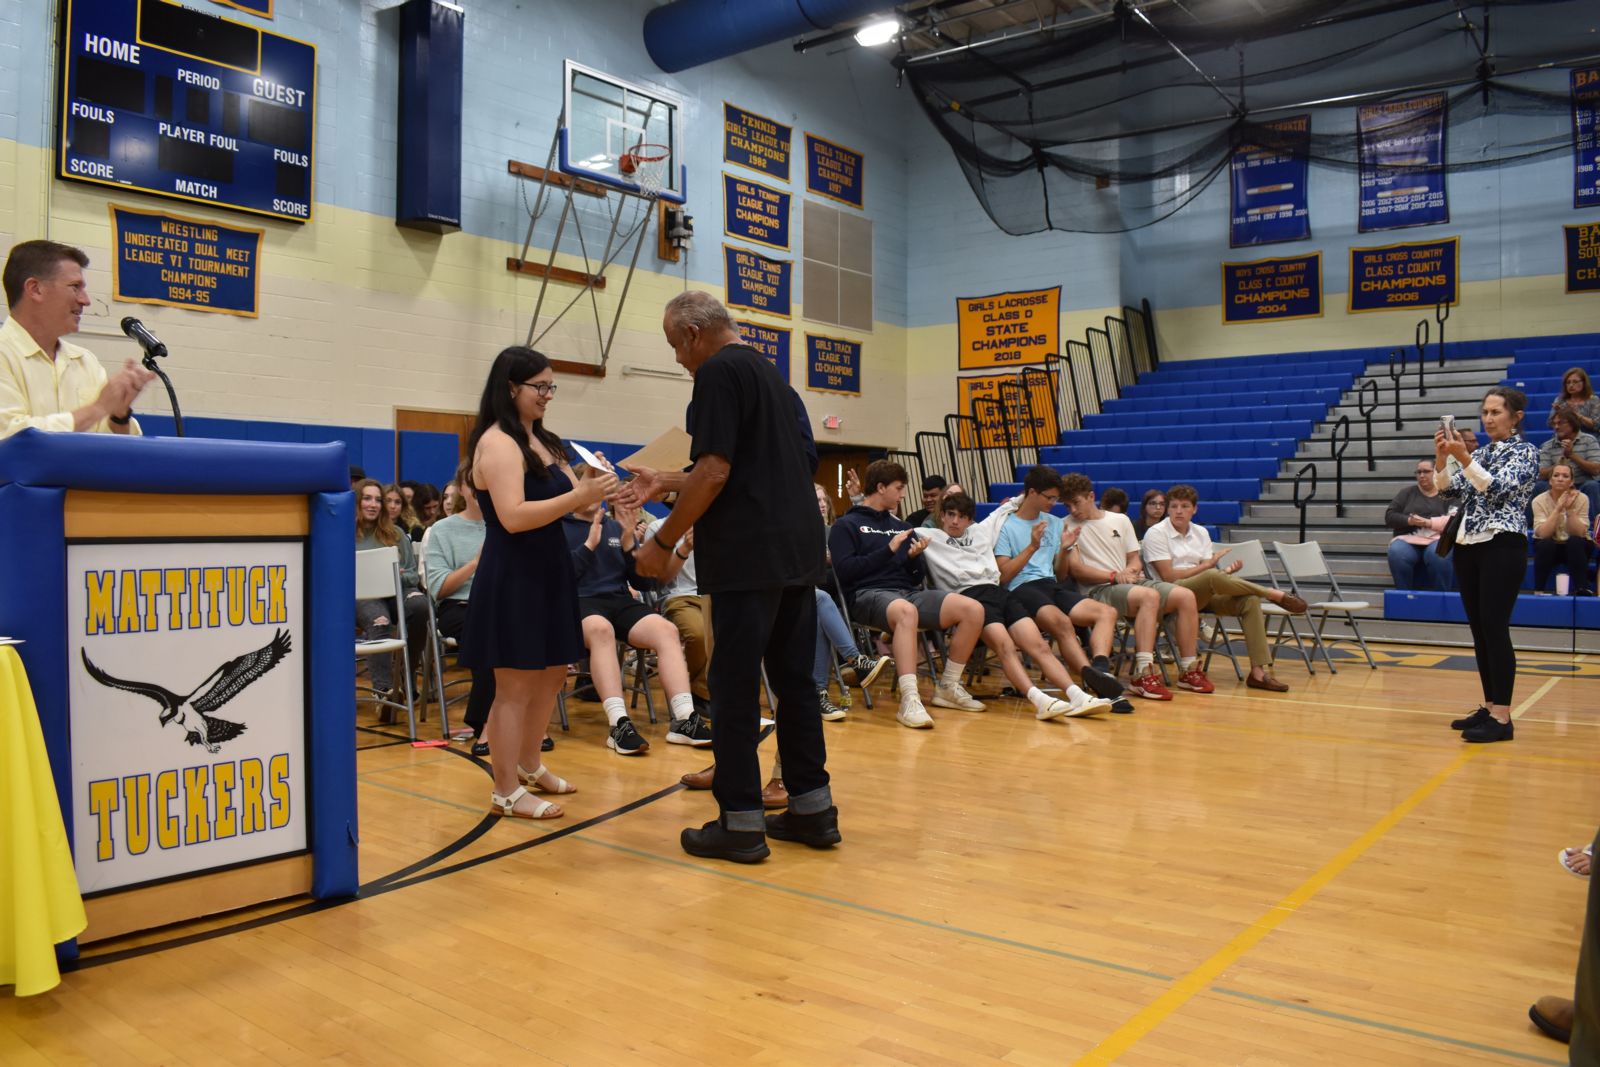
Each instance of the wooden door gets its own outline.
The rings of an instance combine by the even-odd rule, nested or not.
[[[853,469],[858,476],[863,475],[872,457],[871,452],[863,451],[830,451],[821,455],[816,480],[828,494],[833,503],[836,516],[842,515],[850,508],[851,504],[844,488],[846,472]]]
[[[395,431],[425,431],[456,434],[458,438],[458,461],[466,458],[468,442],[476,420],[476,413],[469,413],[397,408],[395,412]]]

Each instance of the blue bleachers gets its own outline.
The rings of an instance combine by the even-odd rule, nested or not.
[[[1251,391],[1247,392],[1209,391],[1202,392],[1192,383],[1188,388],[1169,395],[1139,394],[1106,401],[1101,410],[1106,413],[1161,412],[1169,417],[1176,403],[1181,403],[1185,409],[1212,412],[1227,410],[1255,411],[1263,407],[1313,405],[1323,409],[1339,402],[1342,392],[1341,388],[1319,389],[1287,389],[1274,392]]]
[[[1235,423],[1250,426],[1266,423],[1293,421],[1314,424],[1326,416],[1329,403],[1274,405],[1267,404],[1243,407],[1209,406],[1204,409],[1206,417],[1218,423]],[[1084,416],[1084,429],[1155,427],[1166,428],[1176,422],[1190,421],[1168,406],[1131,410],[1121,407],[1123,401],[1108,401],[1102,413]],[[1261,436],[1260,432],[1252,432],[1249,436]],[[1210,436],[1232,436],[1214,433]]]
[[[1273,421],[1201,421],[1172,423],[1162,426],[1158,435],[1145,425],[1118,425],[1115,420],[1103,420],[1092,428],[1063,432],[1059,438],[1061,446],[1074,447],[1165,442],[1169,453],[1175,445],[1186,449],[1194,442],[1223,442],[1233,440],[1287,440],[1292,443],[1310,436],[1316,422],[1311,418]],[[1087,416],[1086,422],[1100,416]]]
[[[1600,628],[1600,598],[1591,597],[1523,595],[1519,597],[1513,609],[1510,623],[1514,626],[1595,629]],[[1392,590],[1384,593],[1384,618],[1393,620],[1466,623],[1466,618],[1459,593],[1453,592]]]
[[[1173,459],[1170,452],[1158,461],[1161,476],[1171,478],[1173,484],[1198,480],[1245,479],[1258,481],[1275,477],[1280,467],[1280,460],[1270,457],[1243,459]],[[1062,465],[1062,469],[1083,473],[1098,486],[1118,485],[1129,480],[1148,481],[1153,471],[1153,460],[1136,460],[1120,462],[1088,461],[1075,454]],[[1019,466],[1015,474],[1019,480],[1025,475],[1028,466]],[[1059,454],[1062,450],[1049,450]]]
[[[1147,377],[1146,381],[1125,387],[1121,392],[1121,398],[1186,397],[1201,395],[1232,395],[1240,403],[1304,402],[1330,395],[1336,399],[1350,385],[1352,376],[1320,374],[1297,378],[1289,377],[1267,378],[1251,377],[1248,382],[1249,393],[1230,393],[1225,389],[1226,382],[1217,380],[1214,376],[1203,381],[1174,381],[1163,374],[1159,378]],[[1299,394],[1294,399],[1286,394]]]
[[[1154,461],[1164,462],[1179,454],[1185,459],[1205,460],[1252,459],[1278,455],[1285,447],[1292,452],[1298,439],[1285,437],[1276,439],[1250,438],[1200,442],[1185,442],[1177,449],[1171,441],[1156,443],[1082,444],[1064,444],[1040,449],[1040,462],[1063,469],[1074,463]]]

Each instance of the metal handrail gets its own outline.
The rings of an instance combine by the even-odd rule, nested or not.
[[[1098,327],[1090,327],[1085,330],[1086,341],[1091,354],[1091,366],[1096,372],[1096,392],[1103,402],[1107,397],[1107,390],[1101,385],[1099,371],[1102,361],[1104,361],[1106,373],[1110,380],[1110,398],[1120,397],[1122,383],[1119,380],[1109,333],[1105,330]]]
[[[1330,436],[1330,455],[1335,465],[1335,497],[1336,517],[1343,518],[1345,514],[1345,507],[1342,494],[1343,486],[1342,466],[1344,453],[1349,443],[1351,430],[1349,414],[1341,414]]]
[[[948,479],[954,475],[956,469],[955,450],[952,442],[947,433],[935,431],[918,431],[914,436],[914,447],[923,478],[931,474],[941,474]]]
[[[1414,339],[1417,355],[1419,386],[1418,397],[1425,397],[1427,393],[1425,381],[1425,349],[1429,341],[1430,323],[1424,318],[1417,323]]]
[[[1013,438],[1013,431],[1007,416],[1003,400],[992,397],[975,397],[972,402],[977,438],[972,445],[985,453],[993,441],[997,443],[992,447],[1003,447],[1007,469],[1014,472],[1017,464]],[[971,493],[979,487],[965,487]],[[987,483],[982,490],[987,497]]]
[[[1358,389],[1358,410],[1365,420],[1367,455],[1367,468],[1369,472],[1375,471],[1374,440],[1372,416],[1378,408],[1380,403],[1378,384],[1375,379],[1369,377],[1363,379]],[[1371,395],[1370,407],[1367,401],[1369,386]]]
[[[920,487],[923,477],[926,472],[923,468],[921,457],[917,453],[903,450],[890,449],[885,451],[885,458],[898,463],[907,469],[910,484]]]
[[[1403,347],[1391,351],[1389,358],[1388,373],[1394,386],[1394,428],[1397,432],[1403,429],[1403,421],[1401,415],[1400,383],[1405,374],[1407,359],[1407,350]],[[1398,365],[1396,359],[1398,355]]]
[[[1444,368],[1446,356],[1445,347],[1445,332],[1444,325],[1450,314],[1450,303],[1441,300],[1435,307],[1435,320],[1439,326],[1438,334],[1439,368]]]
[[[1305,543],[1307,524],[1307,508],[1316,495],[1318,483],[1317,469],[1315,463],[1307,462],[1295,473],[1293,485],[1293,504],[1299,511],[1299,543]],[[1302,499],[1301,492],[1302,480],[1309,471],[1311,476],[1309,493]]]
[[[982,444],[982,428],[975,416],[952,413],[946,415],[944,438],[952,447],[951,463],[952,473],[947,480],[969,489],[982,485],[985,497],[991,481],[986,451]],[[976,443],[976,448],[957,448],[955,443],[969,439]]]

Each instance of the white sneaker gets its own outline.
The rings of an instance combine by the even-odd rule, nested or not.
[[[903,726],[914,729],[930,729],[936,724],[924,707],[919,696],[909,694],[902,696],[896,718]]]
[[[1068,702],[1058,699],[1054,699],[1041,708],[1036,708],[1036,718],[1041,721],[1052,720],[1072,714],[1072,707]]]
[[[936,706],[974,712],[986,711],[986,706],[972,697],[958,682],[947,685],[941,682],[936,687],[932,702]]]
[[[1094,696],[1080,689],[1079,694],[1080,699],[1070,702],[1067,714],[1072,717],[1089,716],[1105,713],[1111,709],[1112,701],[1104,698]]]

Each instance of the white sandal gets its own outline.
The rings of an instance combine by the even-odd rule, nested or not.
[[[1581,879],[1587,879],[1591,875],[1578,873],[1569,864],[1570,857],[1579,853],[1590,858],[1591,874],[1593,867],[1593,845],[1580,848],[1563,848],[1558,855],[1561,866],[1570,874]]]
[[[529,772],[519,764],[517,770],[518,779],[523,785],[532,787],[543,793],[562,795],[576,793],[578,788],[566,780],[548,771],[546,767],[541,763],[535,771]],[[540,784],[538,780],[549,773],[555,780],[555,788],[547,788]]]
[[[524,787],[520,786],[510,795],[506,797],[491,791],[491,814],[507,817],[540,820],[560,817],[564,813],[556,804],[532,797]],[[535,807],[531,813],[516,811],[516,803],[525,797],[534,799]]]

